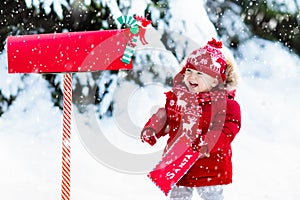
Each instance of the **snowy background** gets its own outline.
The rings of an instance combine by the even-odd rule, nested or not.
[[[236,58],[239,67],[240,81],[236,99],[240,103],[242,111],[242,129],[233,143],[233,163],[234,169],[233,184],[225,186],[225,200],[246,200],[261,199],[280,200],[284,199],[295,200],[300,198],[300,161],[299,150],[300,136],[299,132],[300,108],[299,102],[300,94],[300,58],[279,43],[253,38],[239,46]],[[22,78],[18,75],[7,74],[7,65],[6,50],[0,56],[0,86],[3,94],[10,95],[19,94],[17,99],[5,114],[0,118],[0,192],[1,199],[9,200],[24,199],[60,199],[61,146],[62,114],[58,108],[53,106],[47,82],[39,75],[29,75]],[[81,199],[94,200],[98,199],[115,200],[166,199],[163,194],[144,174],[136,175],[118,172],[97,162],[80,141],[80,134],[73,119],[72,136],[72,183],[71,195],[74,200]],[[176,30],[181,29],[176,20],[186,20],[185,35],[202,44],[213,36],[216,37],[216,33],[206,14],[201,1],[194,2],[188,9],[180,9],[189,5],[182,1],[174,1],[170,4],[173,16],[170,28]],[[140,127],[144,124],[150,114],[150,108],[163,103],[160,94],[153,95],[154,90],[164,91],[168,88],[155,87],[138,88],[133,91],[139,91],[128,100],[126,108],[133,120]],[[141,143],[136,139],[128,138],[116,127],[114,119],[106,118],[98,123],[104,127],[105,133],[112,143],[125,151],[147,153],[152,150],[146,145]],[[133,5],[129,14],[138,13],[147,1],[142,1]],[[161,140],[156,149],[164,147]],[[73,116],[79,114],[74,107]],[[194,200],[200,198],[195,194]]]

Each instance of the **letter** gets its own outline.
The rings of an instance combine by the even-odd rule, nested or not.
[[[168,179],[173,179],[175,175],[174,173],[168,172],[167,172],[165,177]]]

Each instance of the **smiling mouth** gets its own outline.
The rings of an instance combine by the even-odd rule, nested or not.
[[[197,87],[198,85],[198,84],[193,82],[189,82],[189,85],[193,88]]]

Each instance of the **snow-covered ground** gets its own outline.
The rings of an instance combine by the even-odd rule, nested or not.
[[[299,103],[300,93],[300,58],[290,53],[279,44],[257,39],[252,39],[242,44],[239,49],[239,53],[236,58],[239,65],[240,83],[236,98],[240,103],[242,111],[242,128],[233,143],[233,163],[234,169],[233,184],[225,186],[225,200],[251,200],[255,199],[274,200],[288,199],[295,200],[300,199],[300,156],[298,156],[300,139],[299,131],[300,107]],[[19,75],[8,75],[7,70],[5,51],[0,57],[0,87],[3,93],[14,94],[18,92],[17,88],[24,88],[8,111],[0,119],[0,198],[6,200],[29,199],[34,200],[41,199],[50,200],[60,198],[60,185],[62,114],[52,103],[47,82],[38,75],[30,75],[21,80]],[[81,199],[94,200],[98,199],[115,200],[166,199],[161,191],[143,174],[136,175],[117,171],[101,164],[89,153],[81,140],[82,133],[75,118],[81,115],[74,109],[73,115],[72,138],[71,191],[73,200]],[[133,95],[128,100],[128,113],[137,126],[142,126],[150,112],[148,108],[162,103],[161,96],[155,93],[154,89],[163,90],[163,88],[155,86],[136,89]],[[122,131],[115,125],[116,121],[112,119],[106,119],[98,124],[110,142],[124,151],[133,152],[145,155],[154,150],[128,135],[124,135]],[[190,24],[186,33],[189,37],[193,38],[197,22],[186,16]],[[199,43],[205,41],[209,35],[215,36],[213,30],[206,31],[202,28],[204,35]],[[197,15],[196,9],[191,9],[185,14]],[[161,140],[156,149],[159,150],[164,146]],[[88,130],[92,128],[87,124],[85,128]],[[196,194],[193,199],[200,199]],[[140,111],[144,111],[145,115],[141,115]],[[184,15],[180,18],[185,19]]]

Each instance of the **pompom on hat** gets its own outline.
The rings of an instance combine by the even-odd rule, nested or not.
[[[213,77],[218,79],[219,82],[222,83],[226,80],[226,66],[227,66],[225,57],[221,51],[222,47],[222,42],[220,41],[216,41],[213,37],[212,40],[207,42],[205,46],[193,51],[188,57],[185,65],[181,71],[174,77],[174,84],[178,84],[182,82],[183,78],[183,75],[188,67],[195,70],[200,71]]]

